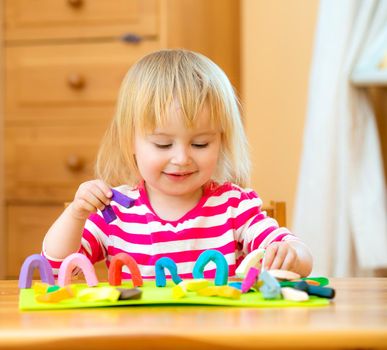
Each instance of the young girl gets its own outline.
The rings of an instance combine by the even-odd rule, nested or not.
[[[92,263],[105,259],[108,265],[112,257],[119,252],[126,252],[136,260],[144,278],[155,278],[154,264],[161,257],[168,256],[176,262],[181,278],[192,278],[193,267],[199,255],[205,250],[216,249],[224,255],[229,265],[229,275],[233,276],[238,265],[246,254],[258,248],[266,248],[265,262],[266,268],[291,270],[305,276],[311,272],[312,259],[307,247],[285,228],[279,228],[277,222],[260,210],[262,202],[254,191],[244,188],[249,178],[249,163],[246,139],[234,91],[224,72],[213,62],[200,54],[184,50],[164,50],[149,54],[136,63],[128,72],[121,86],[115,118],[105,136],[97,158],[96,175],[98,179],[81,184],[72,202],[50,228],[44,239],[43,254],[48,258],[56,273],[61,261],[70,254],[79,251],[88,256]],[[111,200],[112,187],[135,201],[129,209]],[[108,224],[100,212],[111,204],[118,219]],[[211,279],[215,274],[215,266],[208,263],[204,276]],[[130,276],[124,267],[124,279]]]

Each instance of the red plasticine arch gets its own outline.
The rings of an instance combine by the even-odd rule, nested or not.
[[[60,267],[58,275],[58,284],[61,288],[71,283],[71,279],[72,273],[75,267],[79,267],[82,271],[85,277],[87,285],[91,287],[98,285],[98,279],[97,279],[94,267],[88,258],[84,255],[80,253],[73,253],[64,259]]]
[[[113,257],[110,263],[109,268],[108,275],[109,285],[116,286],[121,285],[122,278],[121,274],[123,265],[127,266],[131,274],[132,281],[134,287],[139,287],[143,285],[143,280],[139,269],[137,263],[134,258],[129,255],[125,253],[119,253]]]

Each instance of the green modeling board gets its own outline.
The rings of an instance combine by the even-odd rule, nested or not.
[[[45,310],[81,308],[100,307],[129,306],[139,305],[143,306],[150,305],[202,305],[227,306],[264,308],[277,307],[319,307],[329,305],[328,299],[311,296],[308,301],[301,302],[297,302],[285,300],[264,300],[260,292],[250,292],[242,295],[241,298],[236,300],[218,297],[210,297],[198,296],[196,292],[188,292],[186,297],[179,299],[172,298],[172,288],[175,284],[168,279],[166,287],[156,287],[155,281],[145,281],[142,287],[138,288],[142,290],[142,298],[138,300],[120,300],[112,302],[108,301],[88,302],[82,302],[75,298],[64,300],[57,303],[42,303],[35,300],[34,290],[31,288],[26,288],[20,289],[20,293],[19,306],[20,310]],[[132,282],[125,282],[118,288],[133,288]],[[85,288],[90,288],[85,284],[74,284],[79,291]],[[109,286],[109,283],[99,283],[98,287]]]

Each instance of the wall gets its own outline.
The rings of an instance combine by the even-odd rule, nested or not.
[[[241,94],[247,132],[252,154],[253,170],[252,185],[265,202],[272,200],[284,200],[287,204],[287,225],[291,227],[293,210],[302,145],[303,129],[306,110],[309,73],[318,5],[318,0],[241,0],[241,55],[242,75]]]

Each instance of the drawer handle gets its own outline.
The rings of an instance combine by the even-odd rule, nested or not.
[[[85,163],[82,158],[76,155],[69,155],[66,161],[66,165],[69,170],[73,172],[78,172],[82,170],[84,168],[85,164]]]
[[[143,38],[139,35],[132,33],[127,33],[123,35],[122,34],[121,39],[120,37],[121,41],[128,43],[137,44],[141,42]]]
[[[68,77],[68,83],[71,88],[76,89],[82,89],[84,88],[86,83],[85,79],[82,75],[75,73],[74,74],[70,74]]]
[[[83,4],[83,0],[67,0],[67,2],[70,6],[74,8],[78,8],[82,6]]]

